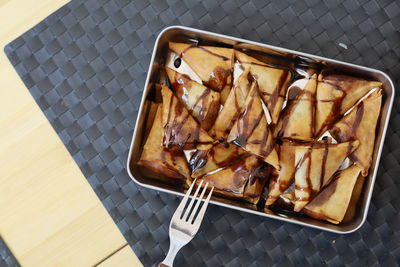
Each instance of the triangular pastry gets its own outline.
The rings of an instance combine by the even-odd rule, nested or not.
[[[358,148],[349,156],[352,160],[362,168],[362,175],[366,176],[370,167],[375,141],[375,135],[376,127],[380,112],[382,96],[382,90],[378,89],[361,102],[338,122],[333,127],[330,132],[335,139],[341,142],[344,142],[350,140],[359,140],[360,144]]]
[[[355,164],[346,169],[335,174],[331,183],[324,188],[322,190],[303,210],[307,215],[314,218],[328,221],[332,223],[337,224],[343,220],[351,198],[354,186],[360,173],[360,169]]]
[[[251,74],[257,81],[259,85],[260,91],[261,96],[271,116],[272,124],[276,124],[283,106],[284,101],[288,85],[291,75],[289,71],[285,69],[275,68],[268,65],[262,62],[239,51],[235,51],[235,56],[244,68],[249,70]]]
[[[283,140],[281,145],[277,148],[279,152],[280,170],[274,169],[271,171],[271,175],[269,183],[269,188],[267,200],[265,205],[268,206],[272,205],[279,197],[292,183],[294,179],[295,167],[295,149],[296,147],[291,141]]]
[[[294,181],[294,175],[296,170],[295,159],[295,152],[297,147],[311,146],[312,143],[299,140],[285,139],[281,139],[282,144],[277,147],[281,170],[272,169],[269,184],[268,197],[267,197],[265,205],[268,206],[272,205],[280,196],[281,194],[289,188]],[[315,141],[311,141],[314,143],[328,143],[332,140],[326,139],[328,140]]]
[[[290,101],[283,111],[276,128],[275,132],[275,136],[280,137],[287,137],[295,139],[307,140],[313,138],[314,134],[314,96],[316,88],[317,80],[316,82],[317,77],[315,73],[309,80],[306,85],[304,89],[300,91],[294,99]]]
[[[213,139],[208,135],[206,131],[202,129],[198,123],[190,114],[168,87],[162,86],[163,108],[162,124],[164,129],[163,145],[168,148],[175,147],[182,149],[192,149],[196,148],[203,149],[210,149],[213,142]]]
[[[359,175],[355,184],[354,187],[345,215],[342,221],[343,222],[347,222],[353,220],[359,211],[359,203],[361,195],[363,191],[364,181],[365,183],[366,178],[361,175]],[[357,164],[356,166],[361,170],[361,169]]]
[[[324,77],[320,74],[318,77],[318,83],[316,93],[316,106],[315,127],[316,136],[320,136],[322,134],[342,115],[348,110],[363,96],[372,89],[382,85],[382,83],[374,81],[369,81],[344,75],[331,75]]]
[[[216,91],[221,92],[226,88],[230,89],[232,85],[232,72],[233,66],[234,50],[229,48],[216,47],[212,46],[199,46],[183,43],[169,42],[169,49],[179,55],[196,73],[205,84],[210,88]]]
[[[192,177],[194,178],[199,177],[217,169],[225,167],[231,164],[235,161],[243,157],[246,152],[242,149],[234,144],[230,144],[225,142],[215,145],[209,150],[197,150],[191,157],[189,161],[189,165],[192,172]]]
[[[275,149],[272,135],[270,131],[262,105],[261,99],[258,92],[258,86],[256,82],[252,87],[246,99],[245,105],[239,117],[233,126],[228,137],[228,141],[240,146],[245,150],[262,158],[276,169],[280,169],[278,155]]]
[[[215,186],[214,192],[220,195],[236,198],[255,204],[259,201],[260,197],[268,175],[268,169],[258,157],[253,155],[251,155],[217,172],[207,175],[202,178],[197,180],[199,182],[201,179],[209,183],[209,186]]]
[[[172,86],[176,94],[181,101],[189,111],[189,112],[200,124],[203,129],[209,130],[214,123],[215,119],[218,114],[220,106],[220,97],[219,93],[212,90],[203,85],[198,83],[195,81],[190,79],[190,77],[184,74],[179,73],[167,67],[165,68]]]
[[[296,147],[295,154],[295,164],[296,168],[295,177],[295,194],[296,198],[294,211],[299,212],[319,191],[323,186],[329,183],[331,178],[334,173],[341,165],[345,158],[357,148],[359,144],[358,140],[338,144],[318,143],[313,143],[310,145]]]
[[[169,149],[162,146],[163,133],[162,120],[162,105],[160,104],[156,112],[155,118],[149,134],[146,141],[138,164],[147,168],[151,170],[156,173],[164,175],[171,178],[178,179],[184,179],[190,177],[190,173],[187,161],[182,150]]]
[[[245,104],[246,98],[250,89],[250,83],[248,79],[248,72],[244,71],[239,77],[235,83],[223,107],[219,113],[214,125],[209,132],[210,136],[216,140],[220,140],[221,138],[226,139],[234,123],[239,116],[241,111]]]

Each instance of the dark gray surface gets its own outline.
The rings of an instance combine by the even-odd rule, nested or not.
[[[0,236],[0,267],[10,266],[14,267],[20,266],[13,255],[12,254],[9,250],[7,246],[4,242],[4,241]]]
[[[116,1],[74,0],[8,45],[5,51],[18,73],[79,166],[93,188],[144,265],[149,266],[162,260],[168,249],[168,225],[173,212],[178,204],[179,198],[138,187],[127,175],[125,165],[137,111],[155,38],[165,26],[179,24],[226,34],[368,66],[388,72],[398,87],[400,76],[400,32],[400,3],[395,1],[348,1],[342,4],[338,1],[246,1]],[[338,235],[280,222],[214,206],[209,207],[202,229],[195,239],[180,252],[176,260],[177,266],[191,265],[196,266],[264,266],[272,264],[291,266],[301,264],[305,266],[325,264],[336,266],[344,264],[357,265],[396,265],[400,260],[399,176],[400,172],[399,159],[400,107],[397,93],[367,222],[359,231],[346,235]],[[347,50],[339,46],[340,42],[348,45]]]

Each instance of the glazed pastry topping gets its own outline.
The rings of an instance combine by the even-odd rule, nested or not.
[[[382,90],[379,89],[369,95],[366,99],[361,102],[338,122],[333,126],[330,132],[335,139],[341,142],[345,142],[349,140],[359,140],[360,144],[359,147],[349,156],[353,161],[362,168],[362,175],[366,176],[372,160],[372,156],[374,148],[376,126],[378,121],[382,99]]]
[[[224,103],[232,85],[232,72],[234,61],[234,50],[226,48],[207,46],[198,46],[189,44],[169,42],[169,48],[177,54],[197,73],[206,86],[224,95],[222,103]]]
[[[282,112],[281,117],[276,128],[276,132],[275,136],[280,137],[285,137],[303,140],[313,139],[314,135],[314,101],[317,82],[316,80],[317,78],[315,74],[309,79],[304,89],[299,91],[291,100]]]
[[[245,105],[240,115],[233,126],[227,139],[228,142],[231,142],[243,148],[243,149],[260,157],[266,162],[280,170],[278,156],[273,143],[273,137],[269,129],[269,126],[266,119],[259,94],[259,90],[257,82],[254,82],[246,99]]]
[[[235,51],[235,55],[238,60],[243,66],[244,68],[249,70],[251,74],[257,81],[259,85],[260,94],[271,116],[272,122],[274,124],[276,124],[278,120],[284,102],[288,84],[291,78],[291,73],[287,69],[281,68],[276,68],[272,67],[267,64],[262,62],[239,51]]]
[[[315,130],[316,136],[320,136],[324,132],[331,127],[334,122],[357,102],[362,97],[372,89],[383,85],[379,82],[369,81],[344,75],[330,75],[326,77],[318,76],[318,85],[316,95],[316,115]]]
[[[167,67],[166,66],[166,71],[175,93],[189,112],[200,124],[203,129],[207,131],[213,125],[216,118],[218,114],[220,106],[220,94],[195,81],[191,80],[187,75],[179,73]]]
[[[214,146],[208,150],[197,150],[191,157],[189,161],[189,165],[192,172],[192,177],[195,178],[199,177],[210,172],[226,166],[237,160],[241,158],[246,154],[244,150],[239,147],[235,145],[224,142]]]
[[[241,113],[242,109],[244,108],[246,99],[249,92],[251,84],[248,78],[248,71],[244,71],[240,76],[234,85],[222,109],[219,113],[214,125],[210,131],[210,135],[215,139],[219,139],[223,138],[226,139],[235,122]]]
[[[286,211],[299,212],[310,217],[338,224],[344,220],[351,199],[355,199],[352,194],[360,194],[362,183],[359,179],[367,175],[373,158],[376,130],[379,120],[382,98],[382,83],[340,74],[328,74],[311,69],[302,72],[302,78],[295,75],[297,69],[265,62],[255,53],[251,56],[241,51],[229,48],[170,42],[168,48],[172,51],[167,58],[166,66],[160,66],[159,79],[146,103],[148,113],[141,156],[137,163],[149,177],[169,183],[178,181],[189,186],[196,178],[197,183],[204,180],[214,187],[216,195],[230,201],[243,201],[270,214],[280,202]],[[359,183],[358,189],[352,190]]]
[[[353,141],[339,144],[317,143],[313,143],[310,145],[296,147],[295,152],[295,164],[296,168],[295,177],[295,206],[294,210],[297,212],[301,210],[320,190],[324,186],[329,183],[331,178],[335,171],[337,171],[346,157],[358,147],[359,143],[358,141]]]
[[[322,191],[304,208],[304,212],[311,217],[318,219],[325,220],[335,224],[340,223],[344,217],[351,198],[354,186],[360,174],[360,169],[355,164],[342,171],[336,173],[332,179],[331,183],[322,189]]]
[[[162,174],[168,177],[176,179],[185,179],[190,177],[190,173],[187,161],[182,150],[174,149],[170,149],[166,148],[161,145],[163,137],[162,120],[162,105],[158,105],[155,117],[149,134],[145,143],[141,157],[137,164],[144,166],[157,173]]]
[[[189,113],[177,98],[173,94],[171,90],[164,86],[162,86],[163,110],[162,122],[164,129],[164,134],[162,144],[168,148],[192,149],[197,147],[206,148],[210,147],[213,143],[213,139],[208,135],[206,131],[202,129],[198,123]]]

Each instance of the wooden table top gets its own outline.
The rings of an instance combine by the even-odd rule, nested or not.
[[[0,234],[18,261],[23,266],[141,266],[141,264],[66,149],[61,141],[35,102],[3,52],[0,56],[0,77],[2,87],[0,91],[0,161],[2,165],[0,169]],[[67,2],[67,0],[0,0],[0,45],[3,49],[5,45],[35,25]]]

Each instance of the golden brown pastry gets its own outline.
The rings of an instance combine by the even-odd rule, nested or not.
[[[287,137],[295,139],[308,140],[314,137],[314,96],[316,88],[317,81],[317,76],[315,73],[309,80],[306,85],[304,89],[300,91],[294,99],[287,105],[283,111],[276,128],[275,132],[275,136],[280,137]]]
[[[262,62],[239,51],[235,51],[235,56],[244,68],[249,70],[251,74],[257,81],[259,85],[260,91],[261,96],[270,114],[273,124],[276,124],[278,121],[279,115],[282,109],[288,85],[291,75],[289,71],[284,69],[273,68]]]
[[[262,105],[261,99],[258,92],[259,91],[258,84],[254,83],[246,99],[245,106],[232,128],[227,140],[235,144],[240,146],[245,150],[262,158],[276,169],[280,169],[278,155],[274,147],[273,138],[268,125]]]
[[[320,136],[342,115],[348,110],[363,96],[372,89],[383,85],[379,82],[369,81],[344,75],[331,75],[324,77],[320,74],[318,77],[318,82],[316,94],[316,129],[315,127],[316,136]]]
[[[324,188],[322,190],[303,210],[307,215],[314,218],[328,221],[332,223],[337,224],[343,220],[351,198],[354,186],[360,173],[359,166],[353,165],[344,170],[337,172],[334,176],[331,183]]]
[[[189,169],[188,164],[184,155],[183,151],[179,150],[169,149],[162,146],[163,133],[162,122],[162,105],[160,104],[156,112],[155,118],[149,134],[145,143],[140,159],[137,164],[145,167],[155,172],[156,173],[161,174],[174,179],[185,179],[190,177],[190,173]]]
[[[203,85],[191,80],[189,76],[177,72],[167,67],[166,66],[166,71],[168,75],[169,79],[176,94],[181,101],[189,111],[190,114],[199,122],[201,126],[204,130],[208,131],[214,123],[215,119],[218,114],[220,106],[220,97],[219,93],[212,90]]]
[[[280,165],[281,169],[277,170],[275,169],[271,170],[271,177],[269,183],[269,187],[268,196],[266,200],[266,206],[272,205],[279,197],[292,183],[294,179],[295,167],[295,151],[296,145],[292,142],[284,139],[282,145],[278,146]]]
[[[268,206],[272,205],[280,196],[283,192],[287,190],[294,181],[294,175],[296,170],[295,159],[295,155],[296,147],[302,148],[306,146],[308,147],[314,144],[311,143],[317,143],[323,144],[331,142],[331,139],[326,139],[326,140],[306,142],[301,140],[291,139],[281,139],[282,144],[276,147],[278,151],[281,169],[280,170],[272,169],[269,183],[269,187],[268,196],[265,205]],[[294,196],[293,198],[293,204],[294,202]],[[318,146],[317,144],[313,146]]]
[[[168,87],[162,86],[161,92],[163,99],[163,110],[162,123],[164,130],[163,145],[168,148],[176,147],[182,149],[192,149],[197,148],[206,150],[212,147],[213,140],[207,133],[206,131],[202,129],[198,123],[189,113]]]
[[[245,104],[246,98],[250,89],[250,83],[248,79],[248,72],[244,71],[239,77],[235,83],[222,109],[219,113],[215,123],[212,128],[209,132],[210,136],[214,138],[215,140],[226,139],[234,123],[239,116],[241,111]]]
[[[209,182],[209,186],[215,186],[214,192],[220,195],[235,198],[256,204],[259,200],[265,183],[268,176],[268,169],[258,157],[253,155],[251,155],[217,172],[205,176],[197,181],[198,183],[201,179],[205,182]]]
[[[169,49],[179,55],[196,73],[205,84],[210,88],[218,92],[225,91],[223,95],[227,96],[232,85],[232,72],[234,61],[233,62],[234,54],[234,50],[229,48],[216,47],[210,46],[198,46],[189,44],[170,42],[169,45]]]
[[[295,177],[295,194],[296,198],[294,211],[301,211],[306,204],[316,195],[323,186],[329,183],[331,178],[335,171],[339,168],[346,157],[358,147],[359,143],[358,141],[352,141],[338,144],[318,143],[313,143],[308,146],[297,146],[295,152],[295,164],[296,168]]]
[[[231,85],[226,85],[228,86],[225,86],[223,90],[220,93],[220,100],[221,104],[225,105],[225,103],[230,93],[231,89]]]
[[[354,187],[345,215],[342,221],[343,222],[347,222],[353,220],[359,211],[359,203],[362,192],[363,186],[366,179],[366,178],[361,175],[359,175],[355,184]],[[361,170],[359,166],[357,164],[356,166]]]
[[[362,168],[362,176],[367,176],[371,163],[375,140],[375,135],[376,127],[380,112],[382,96],[382,90],[378,89],[361,102],[337,123],[333,127],[330,132],[334,138],[341,142],[358,139],[360,143],[359,147],[349,156],[352,160]]]
[[[161,105],[152,101],[146,101],[144,105],[144,109],[148,115],[146,119],[145,129],[144,134],[144,138],[147,138],[153,125],[157,111],[160,106]]]
[[[245,153],[245,151],[239,147],[233,144],[225,143],[216,144],[209,150],[197,150],[191,157],[189,161],[189,165],[192,172],[192,177],[194,178],[199,177],[205,174],[223,167],[225,167],[231,164],[235,161],[243,157]]]

